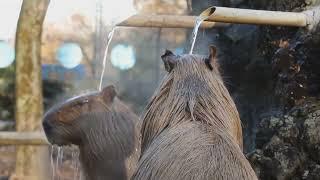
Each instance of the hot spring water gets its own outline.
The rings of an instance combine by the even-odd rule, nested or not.
[[[66,152],[64,148],[65,147],[60,147],[52,144],[50,153],[51,155],[50,161],[52,169],[52,180],[61,180],[65,179],[61,176],[63,174],[64,166],[63,168],[64,160],[64,152]],[[71,163],[72,177],[68,177],[76,180],[78,180],[82,178],[81,176],[80,167],[79,156],[79,152],[72,149],[71,156],[71,160],[70,158]]]

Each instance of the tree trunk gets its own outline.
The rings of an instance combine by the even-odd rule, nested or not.
[[[49,2],[49,0],[24,0],[22,6],[18,22],[16,37],[16,44],[15,48],[16,52],[16,103],[15,107],[16,131],[21,132],[39,131],[41,128],[41,120],[43,113],[42,81],[41,74],[41,42],[42,26]],[[42,163],[44,160],[43,155],[47,148],[48,147],[22,146],[18,146],[17,149],[15,174],[10,178],[16,180],[43,180],[49,178],[43,176],[44,168],[45,167]]]

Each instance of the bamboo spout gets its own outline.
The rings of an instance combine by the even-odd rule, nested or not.
[[[291,26],[300,27],[304,27],[308,25],[307,15],[305,13],[289,12],[272,11],[260,10],[240,9],[236,8],[218,7],[214,6],[207,9],[200,14],[200,16],[207,16],[206,21],[219,22],[231,23],[246,24],[268,25]]]
[[[119,24],[116,25],[119,26],[140,27],[150,27],[169,28],[194,28],[195,23],[196,19],[196,16],[192,16],[172,15],[149,15],[140,14],[132,16]],[[203,28],[224,27],[228,25],[229,24],[223,23],[211,22],[207,21],[202,23],[200,27]]]

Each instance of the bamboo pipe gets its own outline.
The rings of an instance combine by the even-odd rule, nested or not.
[[[49,145],[49,144],[44,134],[39,132],[0,132],[0,145]]]
[[[261,10],[241,9],[235,8],[219,7],[213,6],[203,11],[199,16],[207,17],[205,21],[223,22],[230,23],[247,24],[266,25],[276,25],[287,26],[304,27],[308,25],[308,17],[306,13],[300,12],[301,13],[295,12],[289,12],[271,11]]]
[[[194,28],[195,22],[197,17],[195,16],[172,15],[157,15],[137,14],[139,15],[134,15],[120,23],[116,25],[119,26],[140,27],[149,27],[168,28]],[[224,27],[229,25],[227,23],[223,23],[211,22],[207,21],[202,23],[200,27],[203,28]]]

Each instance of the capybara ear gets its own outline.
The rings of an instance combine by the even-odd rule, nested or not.
[[[104,90],[101,91],[101,95],[104,101],[107,102],[112,102],[114,98],[117,94],[114,86],[112,85],[110,85],[108,86],[102,89]]]
[[[209,48],[209,57],[205,59],[205,62],[209,69],[212,70],[213,70],[213,68],[215,64],[215,59],[216,53],[217,51],[215,46],[211,45]]]
[[[171,72],[171,71],[174,67],[176,63],[177,59],[177,57],[174,53],[169,50],[166,50],[165,54],[160,57],[162,58],[166,71]]]

